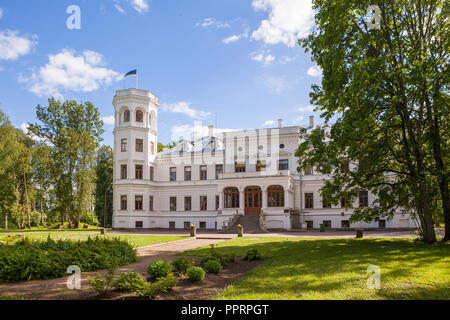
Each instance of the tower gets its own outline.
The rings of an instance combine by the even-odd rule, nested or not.
[[[149,91],[135,89],[117,90],[113,100],[115,122],[114,135],[114,162],[113,195],[114,199],[113,228],[150,228],[149,221],[149,211],[152,211],[154,170],[153,166],[157,152],[157,134],[158,98]]]

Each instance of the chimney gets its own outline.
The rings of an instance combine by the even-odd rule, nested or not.
[[[278,128],[282,128],[283,124],[283,120],[282,119],[278,119]]]
[[[309,116],[310,123],[310,127],[313,128],[314,126],[314,116]]]
[[[193,142],[196,142],[198,139],[198,133],[199,132],[195,131],[193,133]]]
[[[214,136],[214,127],[213,125],[209,125],[208,128],[208,134],[210,137]]]

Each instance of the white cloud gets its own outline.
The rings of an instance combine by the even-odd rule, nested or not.
[[[80,55],[76,55],[75,51],[70,49],[63,49],[59,54],[49,55],[49,61],[45,66],[40,67],[38,71],[34,70],[30,77],[19,76],[19,81],[27,84],[30,91],[40,96],[47,95],[51,95],[57,97],[61,97],[63,91],[87,92],[95,91],[102,86],[108,85],[121,79],[121,74],[113,70],[103,67],[105,64],[102,54],[92,51],[86,50]]]
[[[263,63],[265,67],[266,66],[271,64],[275,61],[275,57],[271,54],[270,55],[270,51],[262,51],[264,52],[255,53],[251,54],[251,60]]]
[[[261,40],[268,44],[275,44],[282,43],[289,47],[293,47],[297,44],[297,40],[306,36],[310,33],[314,25],[314,13],[311,0],[253,0],[252,7],[256,10],[261,10],[269,12],[269,18],[262,21],[258,29],[252,33],[252,38],[256,40]]]
[[[285,64],[289,63],[293,61],[297,58],[297,56],[291,57],[286,56],[282,56],[281,58],[280,56],[279,63],[281,64]]]
[[[29,36],[19,36],[19,31],[14,31],[8,30],[6,31],[0,31],[0,59],[9,60],[17,60],[19,56],[25,55],[29,53],[37,44],[37,35]]]
[[[248,38],[249,34],[249,30],[247,30],[241,34],[237,35],[233,35],[226,38],[221,41],[226,44],[238,41],[240,39],[244,38]]]
[[[126,14],[125,10],[118,4],[117,3],[113,5],[115,6],[115,7],[118,12],[122,14]]]
[[[274,120],[268,120],[264,122],[263,127],[267,127],[272,126],[276,123],[275,122]]]
[[[113,125],[115,124],[115,120],[114,116],[110,115],[112,116],[109,116],[101,118],[101,120],[105,123],[103,124],[109,125]]]
[[[214,26],[217,28],[226,28],[230,27],[230,24],[227,22],[220,22],[213,18],[205,18],[203,21],[195,23],[198,28],[199,26],[205,28],[212,26]]]
[[[20,126],[20,128],[24,134],[31,138],[33,140],[40,143],[43,142],[47,141],[46,140],[45,138],[41,138],[32,133],[28,131],[29,125],[30,124],[26,123],[22,122]],[[48,141],[46,144],[51,145]]]
[[[315,108],[314,106],[310,105],[303,107],[299,107],[294,110],[297,112],[313,112]]]
[[[322,71],[320,67],[316,65],[314,66],[309,68],[307,72],[308,75],[314,77],[321,77],[322,75]]]
[[[303,116],[299,116],[301,117],[297,117],[295,120],[295,123],[299,123],[303,121],[304,119],[304,117]]]
[[[138,13],[142,14],[148,11],[149,10],[149,6],[147,2],[147,0],[130,0],[133,7]]]
[[[161,106],[161,110],[164,111],[174,113],[179,113],[184,114],[191,118],[196,119],[202,119],[206,118],[212,114],[209,112],[196,110],[190,107],[192,103],[184,101],[179,102],[170,104],[162,104]]]

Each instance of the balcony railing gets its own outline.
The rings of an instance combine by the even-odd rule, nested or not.
[[[235,172],[225,173],[219,174],[219,180],[222,179],[231,179],[242,178],[263,177],[275,177],[284,176],[288,177],[291,175],[289,170],[265,170],[263,171],[241,172]]]

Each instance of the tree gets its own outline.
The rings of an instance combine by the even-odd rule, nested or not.
[[[171,142],[170,144],[170,141],[167,145],[161,144],[163,143],[158,142],[157,147],[157,151],[158,153],[163,151],[164,149],[169,148],[169,149],[174,147],[178,144],[175,142]]]
[[[97,154],[96,177],[95,204],[95,213],[98,219],[104,227],[112,225],[113,205],[113,149],[109,146],[101,146]]]
[[[436,242],[433,217],[438,215],[439,206],[433,193],[436,188],[440,190],[440,199],[446,224],[446,239],[450,231],[448,182],[449,126],[448,74],[449,20],[447,15],[449,4],[442,0],[410,1],[403,0],[355,1],[338,1],[314,0],[313,4],[317,13],[315,17],[317,28],[309,37],[300,41],[323,71],[322,86],[314,85],[310,94],[312,102],[323,112],[322,116],[327,124],[334,122],[328,129],[317,129],[307,136],[297,151],[301,168],[328,162],[333,172],[331,180],[326,182],[322,192],[335,203],[342,197],[354,200],[360,190],[369,190],[380,198],[372,208],[356,208],[351,220],[375,221],[381,216],[391,217],[399,209],[408,210],[418,221],[423,240],[428,243]],[[381,11],[380,28],[369,28],[365,18],[369,5],[377,5]],[[351,163],[351,170],[342,170],[342,163]]]
[[[103,122],[99,118],[99,111],[91,102],[79,103],[72,101],[66,101],[62,103],[52,98],[48,102],[48,107],[37,106],[36,113],[40,122],[29,126],[29,130],[52,148],[48,156],[53,160],[49,163],[50,178],[54,197],[54,209],[59,215],[61,223],[65,220],[69,223],[69,227],[79,228],[80,218],[85,212],[92,211],[95,185],[95,168],[96,150],[101,140]]]

